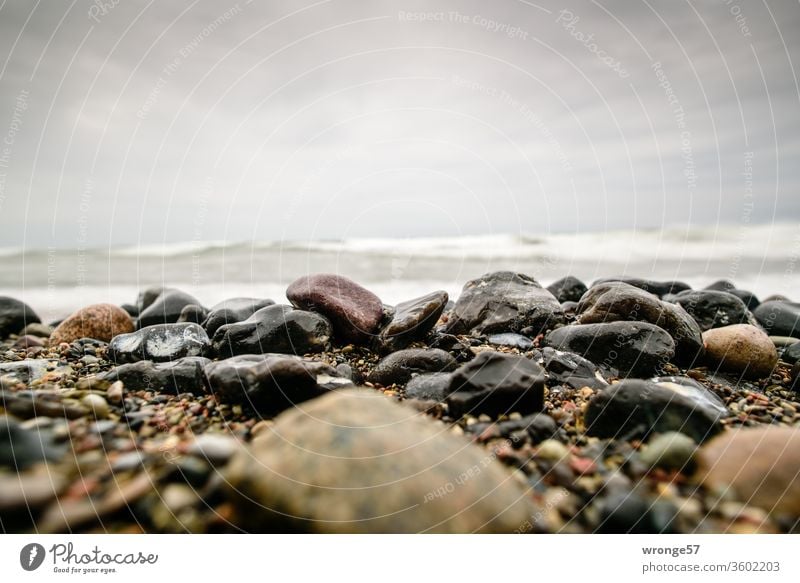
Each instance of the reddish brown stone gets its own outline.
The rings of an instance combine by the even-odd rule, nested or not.
[[[763,509],[772,514],[789,516],[795,518],[800,517],[800,430],[792,427],[766,426],[758,428],[731,430],[712,440],[699,451],[699,477],[707,486],[717,490],[728,490],[740,501]]]
[[[337,339],[344,342],[363,342],[376,333],[383,317],[383,306],[381,300],[374,294],[348,278],[333,274],[318,274],[302,277],[294,281],[287,289],[286,296],[293,305],[301,309],[321,313],[331,321]]]
[[[63,342],[70,343],[81,338],[91,338],[108,342],[116,335],[131,332],[135,329],[129,314],[119,307],[111,304],[94,304],[80,309],[63,321],[53,332],[50,338],[51,346]]]

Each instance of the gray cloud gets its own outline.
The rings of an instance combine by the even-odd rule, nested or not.
[[[185,240],[283,239],[574,231],[668,225],[783,221],[800,219],[797,160],[800,132],[800,96],[795,65],[800,59],[800,6],[797,2],[673,1],[526,2],[516,1],[368,2],[192,2],[78,1],[68,5],[9,0],[0,9],[0,176],[1,245],[37,247],[171,242]]]

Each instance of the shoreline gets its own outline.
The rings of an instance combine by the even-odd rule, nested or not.
[[[315,276],[294,282],[285,293],[293,305],[237,303],[206,309],[178,289],[144,291],[136,305],[126,305],[139,325],[134,328],[123,311],[112,305],[113,318],[94,316],[79,325],[119,325],[110,342],[82,339],[48,344],[47,337],[69,337],[38,324],[5,338],[0,347],[0,385],[7,435],[39,440],[20,472],[0,469],[5,532],[223,532],[308,529],[306,521],[277,520],[264,508],[301,508],[315,532],[370,531],[369,521],[358,527],[326,527],[324,509],[303,509],[307,499],[275,482],[268,493],[251,484],[251,480],[275,480],[258,465],[240,463],[244,455],[266,460],[279,444],[267,442],[276,432],[300,447],[288,457],[300,463],[298,479],[352,483],[325,459],[382,455],[407,438],[414,445],[399,467],[408,477],[448,462],[428,448],[454,440],[453,474],[382,487],[374,496],[363,482],[358,501],[342,512],[381,514],[396,494],[413,492],[424,511],[410,525],[401,521],[375,523],[396,532],[424,530],[427,519],[447,510],[457,496],[486,498],[485,481],[497,471],[505,490],[521,493],[528,526],[510,529],[508,521],[492,523],[501,532],[796,532],[796,522],[734,495],[725,497],[696,477],[713,440],[738,427],[800,429],[800,406],[792,362],[782,360],[793,340],[764,333],[758,310],[741,312],[742,324],[714,320],[708,330],[732,334],[738,325],[763,335],[777,360],[754,375],[755,355],[736,373],[727,356],[716,365],[710,362],[713,339],[703,332],[704,350],[686,353],[693,332],[708,314],[682,284],[630,280],[586,287],[575,279],[547,290],[526,276],[494,272],[470,284],[448,304],[446,293],[433,293],[387,308],[372,292],[340,276]],[[611,393],[632,390],[639,411],[653,411],[651,427],[623,423],[626,414],[603,415],[626,400],[603,401]],[[363,440],[322,422],[302,438],[303,412],[314,406],[315,416],[367,424]],[[601,354],[565,336],[587,328],[605,351]],[[634,310],[622,321],[600,314],[604,302]],[[446,517],[444,531],[479,531],[479,522],[453,522]],[[378,466],[359,461],[365,480],[385,481]],[[624,334],[649,333],[645,343],[618,344]],[[361,402],[348,386],[385,397]],[[246,510],[240,496],[262,499],[263,508]],[[508,319],[497,301],[528,315]],[[725,292],[726,309],[740,308],[738,296]],[[381,415],[400,415],[387,429],[379,429]],[[302,461],[310,448],[328,454]],[[412,437],[419,429],[432,434],[419,443]],[[470,311],[477,301],[497,312]],[[158,352],[145,336],[159,332]],[[321,464],[328,474],[304,474]],[[680,309],[681,293],[692,300]],[[288,337],[290,349],[276,350]],[[198,344],[186,345],[189,331]]]

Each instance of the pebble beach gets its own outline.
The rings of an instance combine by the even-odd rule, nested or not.
[[[800,305],[784,295],[757,295],[725,279],[692,288],[685,283],[616,276],[586,281],[567,275],[544,288],[535,277],[514,271],[492,271],[466,282],[458,295],[438,289],[388,305],[365,284],[326,272],[297,278],[285,289],[285,298],[235,297],[210,305],[175,287],[144,289],[128,303],[85,304],[61,320],[42,323],[36,307],[12,297],[0,297],[0,525],[8,533],[467,532],[528,533],[783,533],[800,529]]]

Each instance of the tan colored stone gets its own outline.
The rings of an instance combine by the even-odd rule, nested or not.
[[[63,342],[70,343],[81,338],[91,338],[108,342],[116,335],[135,331],[133,322],[127,312],[121,308],[111,304],[101,303],[84,307],[75,312],[62,322],[53,332],[50,337],[51,346]]]
[[[757,327],[749,324],[738,324],[711,329],[703,333],[703,338],[708,362],[721,370],[743,375],[752,379],[762,378],[770,374],[778,362],[778,355],[774,345],[767,334]]]
[[[699,467],[698,476],[706,485],[716,490],[727,489],[740,501],[760,508],[772,514],[800,517],[800,429],[782,426],[765,426],[756,428],[731,430],[712,440],[700,449],[698,455]]]
[[[341,390],[308,402],[277,417],[274,426],[264,429],[248,448],[244,446],[228,465],[227,480],[240,517],[249,530],[331,532],[335,533],[508,532],[532,530],[537,519],[536,508],[516,479],[490,454],[406,406],[393,402],[375,390]]]

